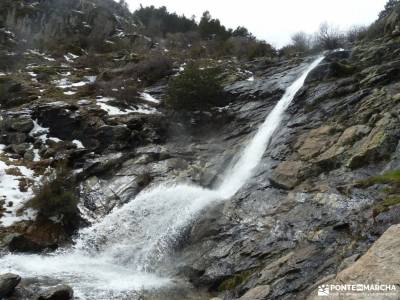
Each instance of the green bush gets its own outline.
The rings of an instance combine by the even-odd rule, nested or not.
[[[47,218],[62,215],[67,219],[75,218],[79,213],[78,207],[77,207],[79,200],[75,192],[76,183],[69,169],[64,164],[60,164],[56,169],[55,173],[51,176],[44,178],[39,186],[34,189],[34,196],[28,203],[28,207],[38,210],[39,216]]]
[[[178,110],[207,110],[213,107],[221,105],[223,102],[223,91],[221,81],[221,74],[219,68],[202,68],[196,64],[192,63],[187,65],[184,71],[177,76],[172,78],[169,83],[167,99],[167,105],[172,108]]]

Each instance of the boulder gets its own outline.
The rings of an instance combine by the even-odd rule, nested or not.
[[[66,285],[59,285],[57,286],[49,289],[43,292],[38,296],[37,300],[68,300],[73,299],[73,294],[74,294],[73,290],[70,286]]]
[[[281,188],[287,189],[291,189],[298,185],[305,177],[309,171],[309,166],[305,163],[301,161],[284,161],[278,165],[276,169],[274,170],[269,178],[272,184]]]
[[[14,235],[10,238],[10,242],[8,243],[8,247],[11,252],[33,253],[38,253],[43,251],[47,249],[51,249],[53,250],[57,248],[57,244],[49,244],[48,242],[44,241],[41,243],[23,235]]]
[[[338,144],[343,145],[350,145],[352,144],[359,139],[369,133],[371,129],[368,126],[364,125],[355,125],[346,129],[340,137],[338,141]]]
[[[397,130],[392,122],[389,116],[384,116],[376,125],[371,131],[368,136],[361,140],[360,144],[355,146],[354,153],[346,165],[352,169],[358,168],[362,166],[371,162],[383,159],[388,158],[395,149],[397,144],[397,139],[395,138]]]
[[[266,297],[270,294],[271,290],[270,286],[268,285],[260,285],[247,291],[243,296],[238,299],[241,300],[263,300],[268,298]]]
[[[31,145],[27,143],[23,143],[21,144],[14,144],[10,145],[11,150],[15,153],[22,156],[28,151]]]
[[[8,130],[12,130],[14,131],[28,133],[33,129],[34,125],[34,124],[30,116],[24,115],[22,115],[18,117],[12,116],[5,118],[4,123]]]
[[[27,134],[19,132],[9,132],[11,133],[7,133],[2,139],[5,144],[19,144],[24,143],[27,139],[28,138]]]
[[[383,284],[387,285],[398,284],[400,281],[400,268],[398,267],[400,264],[400,225],[394,225],[389,228],[371,247],[366,253],[347,268],[338,273],[335,278],[323,284],[331,285],[338,284]],[[398,286],[393,297],[381,294],[374,295],[370,293],[367,297],[365,293],[354,294],[343,296],[340,299],[349,299],[353,300],[364,299],[398,299]],[[316,295],[315,289],[307,299],[320,299],[320,297]],[[334,298],[339,299],[339,297]]]
[[[316,156],[322,152],[329,147],[332,143],[333,138],[335,129],[331,126],[324,126],[312,130],[306,135],[300,136],[300,137],[295,147],[299,149],[297,151],[303,160],[307,160],[312,158]]]
[[[325,60],[328,61],[335,61],[339,60],[346,59],[350,58],[351,54],[351,51],[349,50],[342,50],[340,51],[332,51],[328,54],[325,56]]]
[[[390,284],[398,284],[400,281],[400,225],[394,225],[389,228],[372,246],[367,252],[352,265],[338,274],[336,279],[342,282],[347,282],[378,283],[378,282]]]
[[[317,157],[317,163],[326,169],[328,168],[335,167],[341,160],[344,154],[351,149],[352,145],[361,138],[370,132],[371,129],[367,126],[363,125],[356,125],[348,128],[344,131],[338,140],[337,143],[332,146],[327,150]]]
[[[10,273],[0,275],[0,300],[9,295],[13,292],[16,286],[20,283],[21,279],[22,278],[18,275]]]

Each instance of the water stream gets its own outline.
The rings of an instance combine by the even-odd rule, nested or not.
[[[307,67],[301,76],[291,85],[267,117],[254,136],[239,155],[237,161],[225,171],[222,183],[212,190],[193,185],[165,183],[140,193],[137,197],[125,205],[115,210],[98,223],[81,230],[72,249],[62,249],[51,255],[24,255],[8,254],[0,259],[0,270],[17,273],[23,277],[47,278],[58,278],[64,283],[71,285],[80,299],[121,299],[123,294],[136,290],[157,288],[170,284],[172,280],[159,276],[157,269],[171,252],[184,231],[198,215],[203,210],[213,203],[229,199],[246,183],[259,163],[274,133],[281,125],[283,115],[296,94],[303,85],[307,76],[324,58],[319,57]]]

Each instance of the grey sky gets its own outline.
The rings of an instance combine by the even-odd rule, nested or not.
[[[241,24],[246,27],[260,39],[264,39],[276,46],[281,46],[289,42],[292,34],[299,31],[304,31],[310,33],[315,32],[318,28],[320,23],[326,21],[331,24],[337,25],[342,29],[346,29],[353,25],[364,25],[373,22],[377,17],[380,10],[382,10],[387,0],[248,0],[244,1],[232,0],[197,0],[193,1],[187,0],[127,0],[133,10],[137,8],[142,4],[144,6],[153,5],[157,7],[165,5],[171,11],[180,14],[185,14],[188,18],[195,14],[198,18],[204,10],[209,10],[213,16],[220,19],[224,25],[234,28]]]

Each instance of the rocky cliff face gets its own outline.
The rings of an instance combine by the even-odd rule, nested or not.
[[[18,35],[19,40],[23,40],[31,47],[41,47],[52,48],[63,47],[64,49],[71,48],[79,51],[80,46],[85,48],[105,46],[104,42],[112,43],[119,37],[124,36],[123,32],[130,27],[135,26],[127,9],[120,6],[112,1],[83,1],[79,0],[65,1],[3,1],[0,16],[0,24]]]
[[[327,56],[324,62],[311,73],[303,90],[297,96],[288,113],[286,125],[277,135],[252,181],[229,202],[213,209],[203,218],[195,222],[189,237],[189,245],[181,253],[189,263],[188,273],[198,285],[212,286],[224,298],[240,297],[255,286],[263,286],[262,299],[291,299],[295,297],[304,297],[309,291],[310,283],[338,272],[343,261],[354,260],[364,252],[374,240],[392,224],[398,222],[397,201],[379,210],[384,195],[376,184],[367,189],[359,184],[360,180],[385,171],[398,168],[399,130],[398,103],[397,55],[392,50],[398,42],[391,40],[382,40],[369,44],[356,47],[350,51],[335,52]]]
[[[231,104],[208,112],[176,113],[163,107],[167,78],[180,70],[178,61],[163,61],[155,79],[145,75],[150,71],[133,56],[114,52],[84,54],[88,46],[107,39],[112,43],[124,36],[132,24],[126,11],[110,1],[6,1],[0,15],[1,32],[0,85],[1,123],[0,179],[1,219],[0,235],[4,251],[48,251],[69,243],[71,231],[102,218],[114,208],[128,202],[143,189],[167,180],[191,181],[210,188],[221,180],[222,172],[232,161],[290,84],[297,78],[312,59],[262,59],[247,63],[228,60],[212,62],[226,67],[225,93]],[[397,175],[388,180],[371,180],[370,177],[400,168],[400,118],[400,81],[399,38],[387,36],[374,41],[360,43],[348,50],[328,53],[323,63],[310,74],[285,116],[284,125],[276,134],[251,180],[229,201],[208,208],[189,228],[170,261],[174,275],[190,281],[192,288],[169,297],[179,299],[206,299],[216,295],[221,299],[287,299],[311,297],[317,283],[345,278],[350,273],[365,274],[369,269],[365,266],[367,258],[358,259],[391,225],[399,223],[399,198],[382,188],[399,182]],[[81,219],[71,224],[58,215],[46,220],[35,218],[35,212],[24,205],[32,196],[35,184],[54,170],[59,160],[67,160],[78,181]],[[131,100],[121,100],[120,93],[132,86],[132,79],[142,84]],[[65,44],[77,46],[79,51],[42,46],[66,40]],[[367,256],[386,245],[384,238],[368,251]],[[17,295],[30,294],[29,282],[24,282]],[[383,266],[393,264],[393,259],[382,259],[375,263]],[[32,49],[38,42],[43,50]],[[341,271],[357,260],[354,267]],[[378,274],[374,279],[386,279]],[[62,10],[51,10],[61,5]],[[398,246],[395,239],[391,248]]]

